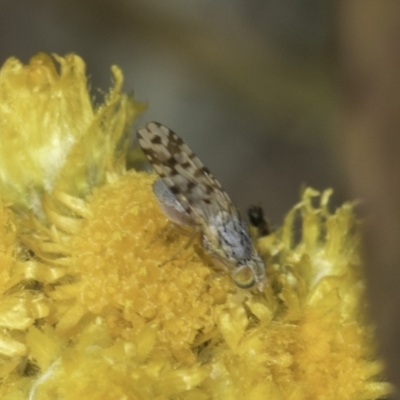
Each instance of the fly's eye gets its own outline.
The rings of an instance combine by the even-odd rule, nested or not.
[[[236,285],[241,288],[246,289],[251,288],[255,283],[256,282],[254,273],[252,269],[250,267],[246,266],[242,266],[233,272],[233,279]]]

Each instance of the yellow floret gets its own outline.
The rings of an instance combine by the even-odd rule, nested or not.
[[[27,66],[14,58],[8,59],[1,69],[0,80],[0,189],[4,200],[32,209],[40,208],[41,198],[44,192],[51,192],[56,186],[72,194],[84,195],[88,193],[90,186],[103,182],[105,171],[115,162],[115,156],[126,152],[126,143],[119,141],[127,139],[126,130],[132,120],[144,107],[120,91],[123,79],[120,69],[114,66],[112,71],[115,82],[114,86],[106,96],[104,104],[94,105],[89,94],[84,61],[79,57],[70,53],[65,58],[54,55],[58,65],[47,54],[37,54]],[[116,151],[117,144],[121,147]]]

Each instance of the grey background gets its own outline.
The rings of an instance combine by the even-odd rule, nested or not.
[[[336,143],[337,109],[336,59],[334,48],[334,33],[335,11],[331,3],[314,0],[195,0],[187,1],[57,0],[0,0],[0,59],[2,63],[10,56],[15,56],[25,62],[38,51],[63,54],[73,51],[85,59],[92,88],[107,89],[110,85],[110,66],[115,63],[122,68],[125,76],[124,89],[135,93],[137,99],[148,103],[148,109],[136,124],[135,129],[151,120],[162,122],[182,136],[221,182],[236,204],[244,211],[250,203],[262,205],[273,224],[279,224],[283,216],[298,200],[301,184],[311,185],[317,189],[335,188],[335,204],[349,198],[343,178],[340,146]]]

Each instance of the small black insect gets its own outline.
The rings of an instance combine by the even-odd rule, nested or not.
[[[250,225],[256,229],[257,235],[256,233],[257,238],[263,237],[268,235],[272,233],[271,227],[269,223],[265,218],[263,208],[260,206],[255,205],[251,205],[247,210],[247,214],[249,219]]]

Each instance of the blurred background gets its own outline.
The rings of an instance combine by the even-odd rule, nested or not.
[[[378,327],[382,352],[386,357],[389,377],[394,383],[400,384],[400,194],[400,142],[398,132],[400,113],[400,2],[353,0],[192,0],[188,1],[122,0],[0,0],[0,63],[13,55],[25,62],[38,51],[61,54],[75,52],[85,60],[92,87],[106,89],[110,86],[110,65],[117,64],[125,73],[125,91],[134,91],[137,99],[148,103],[149,107],[135,128],[151,120],[162,122],[185,139],[220,181],[243,213],[250,204],[262,205],[272,224],[279,225],[284,215],[299,199],[300,187],[305,184],[320,190],[330,187],[335,189],[334,201],[336,205],[360,197],[367,217],[365,225],[365,255],[370,307]]]
[[[335,188],[337,204],[348,198],[340,165],[336,158],[332,143],[336,122],[336,86],[332,71],[336,70],[332,44],[333,22],[332,3],[315,0],[193,0],[189,1],[121,0],[9,0],[0,2],[0,62],[12,55],[26,62],[36,52],[77,53],[86,61],[92,87],[106,89],[110,86],[110,65],[116,64],[123,69],[125,77],[124,91],[134,91],[137,99],[148,103],[148,109],[134,128],[153,120],[161,122],[181,135],[221,182],[243,213],[250,204],[262,205],[272,224],[279,224],[283,216],[298,200],[301,184],[311,185],[317,189]]]

